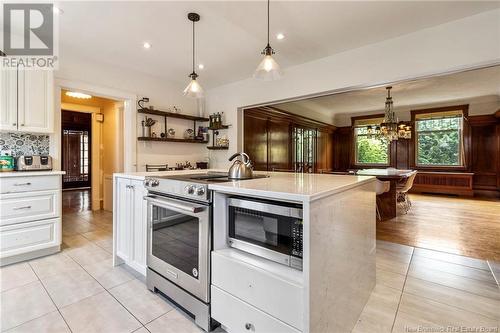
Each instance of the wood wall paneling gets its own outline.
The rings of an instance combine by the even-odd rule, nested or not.
[[[329,170],[333,169],[333,138],[334,126],[286,112],[275,108],[267,107],[263,107],[244,110],[244,151],[247,152],[254,163],[255,170],[289,170],[293,169],[293,147],[294,147],[292,135],[293,128],[297,126],[316,130],[316,145],[317,149],[315,153],[317,157],[316,164],[313,170]]]
[[[253,162],[255,171],[256,170],[266,171],[268,162],[267,158],[268,154],[267,139],[268,141],[267,126],[267,118],[254,114],[252,115],[245,113],[244,118],[244,150],[251,158]]]

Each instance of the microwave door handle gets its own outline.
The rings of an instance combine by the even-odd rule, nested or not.
[[[165,199],[159,199],[156,197],[152,196],[148,196],[143,197],[149,202],[166,208],[170,208],[174,210],[180,210],[185,211],[191,213],[199,213],[205,210],[207,206],[199,205],[195,205],[183,204],[181,201]]]
[[[242,208],[247,209],[283,216],[297,218],[303,218],[302,209],[298,208],[283,206],[276,205],[265,203],[258,202],[250,200],[244,200],[236,198],[229,198],[228,201],[229,206],[238,207]]]

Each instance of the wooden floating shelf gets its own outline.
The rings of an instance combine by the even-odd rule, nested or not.
[[[137,112],[141,114],[146,114],[162,116],[172,118],[184,119],[194,121],[209,121],[209,119],[207,118],[182,114],[163,111],[151,109],[138,109]]]
[[[230,148],[228,147],[211,146],[208,146],[207,149],[212,150],[227,150]]]
[[[208,127],[209,130],[213,130],[216,131],[214,130],[228,129],[229,127],[229,125],[221,125],[223,126],[215,127]]]
[[[209,142],[207,141],[192,139],[188,139],[172,138],[144,137],[138,137],[139,142],[140,141],[148,141],[167,142],[171,142],[190,143],[197,143],[206,144]]]

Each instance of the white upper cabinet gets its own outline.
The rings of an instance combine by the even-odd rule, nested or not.
[[[25,70],[19,69],[18,74],[18,130],[24,132],[49,133],[53,132],[54,115],[53,108],[53,72],[46,70]]]
[[[53,84],[53,72],[46,70],[24,70],[19,67],[18,71],[6,70],[1,70],[0,89],[0,130],[39,133],[53,133],[54,123],[54,112],[53,101],[54,97]]]
[[[17,71],[13,70],[0,70],[1,77],[0,78],[0,130],[11,131],[17,131]]]

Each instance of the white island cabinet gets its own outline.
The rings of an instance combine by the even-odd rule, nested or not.
[[[214,184],[208,186],[214,193],[213,250],[212,254],[211,305],[212,317],[221,323],[229,333],[245,332],[351,332],[375,284],[375,203],[374,178],[370,177],[301,174],[271,173],[269,178]],[[242,247],[236,248],[230,246],[231,242],[228,238],[230,213],[228,206],[236,195],[240,201],[245,199],[271,201],[275,204],[286,203],[302,207],[303,259],[303,270],[297,269],[247,252]]]
[[[145,276],[147,267],[146,262],[147,238],[147,204],[143,197],[147,195],[147,192],[143,185],[143,181],[139,178],[129,177],[123,174],[114,176],[113,195],[114,204],[113,227],[113,251],[115,264],[124,263]]]
[[[34,172],[6,172],[0,174],[0,266],[6,265],[54,253],[59,251],[62,239],[61,222],[61,175],[65,172],[55,171],[38,171]]]

